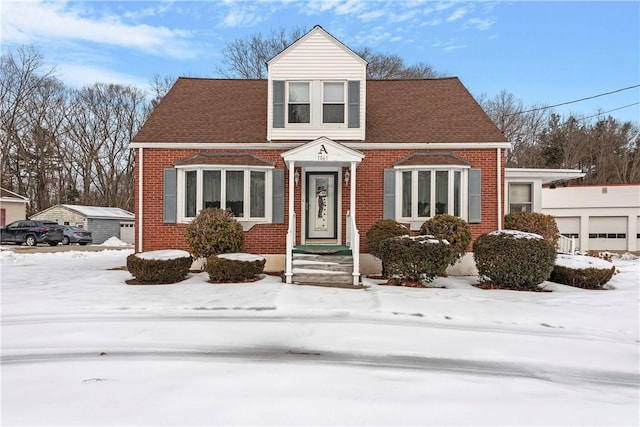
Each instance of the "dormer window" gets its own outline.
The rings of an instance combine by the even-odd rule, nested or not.
[[[309,82],[290,82],[288,92],[288,123],[310,123],[310,105]]]
[[[336,123],[343,124],[345,120],[345,106],[344,101],[345,97],[344,82],[323,82],[323,96],[322,119],[322,123]]]

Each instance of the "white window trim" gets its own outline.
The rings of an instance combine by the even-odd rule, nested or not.
[[[323,80],[319,82],[321,86],[320,107],[320,125],[324,126],[337,127],[345,127],[348,122],[348,81],[344,80]],[[344,119],[343,122],[331,123],[324,123],[324,104],[325,106],[324,95],[325,83],[341,83],[343,88],[343,103],[342,101],[344,115],[343,116]],[[332,102],[327,104],[333,104]]]
[[[447,202],[450,215],[454,215],[454,172],[458,171],[461,172],[460,192],[460,213],[459,217],[468,222],[468,179],[470,166],[444,165],[410,165],[408,166],[397,166],[394,168],[396,173],[395,186],[395,216],[399,222],[407,223],[411,223],[411,229],[418,229],[427,220],[433,217],[422,217],[417,215],[418,183],[418,171],[431,171],[433,175],[437,171],[447,171],[449,185]],[[402,173],[407,171],[412,171],[412,215],[409,217],[402,216]],[[435,180],[432,180],[432,201],[435,197],[435,191],[433,191],[435,184]]]
[[[535,204],[534,202],[536,198],[535,194],[535,189],[534,182],[530,181],[508,181],[506,186],[507,188],[507,199],[506,208],[507,214],[512,213],[511,208],[511,185],[515,184],[516,185],[529,185],[530,189],[530,199],[531,199],[529,203],[531,208],[529,212],[536,212],[535,208]],[[518,210],[514,212],[519,212]]]
[[[245,215],[242,217],[236,217],[236,220],[241,223],[271,223],[273,205],[272,176],[273,166],[253,166],[231,165],[208,165],[191,165],[177,166],[177,190],[176,194],[177,206],[177,222],[182,223],[189,223],[196,217],[187,217],[185,213],[185,176],[187,171],[197,171],[196,215],[202,210],[203,206],[202,194],[203,188],[203,171],[221,171],[221,183],[225,182],[227,171],[244,171],[244,199],[246,204]],[[251,171],[256,171],[265,172],[265,217],[250,217],[250,175]],[[226,185],[221,185],[221,202],[226,200]]]
[[[307,80],[287,80],[285,90],[285,126],[296,127],[308,127],[313,125],[314,109],[313,85],[313,81]],[[295,102],[291,103],[289,98],[290,94],[290,89],[289,87],[291,83],[307,83],[308,85],[309,109],[310,107],[309,116],[309,123],[295,123],[289,122],[289,105],[300,105],[305,104],[300,102]]]

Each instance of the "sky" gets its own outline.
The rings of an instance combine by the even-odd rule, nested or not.
[[[4,0],[0,6],[2,52],[27,44],[38,47],[48,62],[55,66],[59,77],[69,85],[79,87],[99,82],[132,84],[146,89],[153,76],[220,77],[221,52],[230,42],[257,34],[269,35],[273,30],[299,28],[308,29],[318,24],[354,51],[366,47],[380,53],[400,55],[407,65],[426,62],[439,72],[459,77],[474,97],[494,98],[504,89],[529,108],[569,103],[553,109],[564,116],[575,114],[585,117],[605,113],[623,121],[640,122],[640,2],[558,1],[484,1],[458,2],[419,0],[378,1],[373,0],[153,1],[88,1]]]
[[[614,255],[613,262],[619,272],[607,283],[607,290],[586,290],[550,282],[541,284],[551,293],[478,289],[476,276],[437,277],[430,289],[383,286],[380,281],[363,277],[367,290],[281,284],[280,277],[267,275],[254,283],[209,284],[207,273],[192,272],[184,282],[167,285],[128,285],[131,274],[122,268],[132,249],[114,250],[104,246],[101,252],[75,250],[53,253],[34,253],[34,248],[0,247],[0,273],[2,337],[0,422],[4,425],[75,426],[135,426],[327,425],[589,426],[640,425],[639,292],[640,259],[630,254]],[[590,257],[577,257],[573,268],[587,268]]]

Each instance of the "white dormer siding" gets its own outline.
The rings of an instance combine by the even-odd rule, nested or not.
[[[267,140],[312,140],[324,136],[334,140],[365,140],[366,62],[317,25],[304,36],[267,63],[269,84],[268,89]],[[280,89],[284,97],[276,108],[280,109],[280,122],[274,128],[274,82]],[[338,113],[342,103],[344,107],[344,116],[341,120],[339,114],[329,117],[330,104],[337,104]],[[295,93],[305,93],[309,98],[296,103],[288,96]],[[298,109],[301,113],[296,120],[288,114],[290,109]],[[354,85],[357,87],[357,106],[352,102]],[[341,98],[340,86],[344,90]]]

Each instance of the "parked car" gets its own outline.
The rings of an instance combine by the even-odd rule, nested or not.
[[[28,246],[35,246],[39,243],[46,243],[52,246],[58,245],[63,239],[63,228],[55,222],[50,221],[17,220],[0,229],[0,238],[1,242],[7,242],[21,245],[24,243]]]
[[[72,243],[77,243],[80,245],[86,245],[92,243],[92,232],[86,230],[80,227],[72,226],[68,225],[64,225],[63,237],[62,242],[63,245],[68,245]]]

